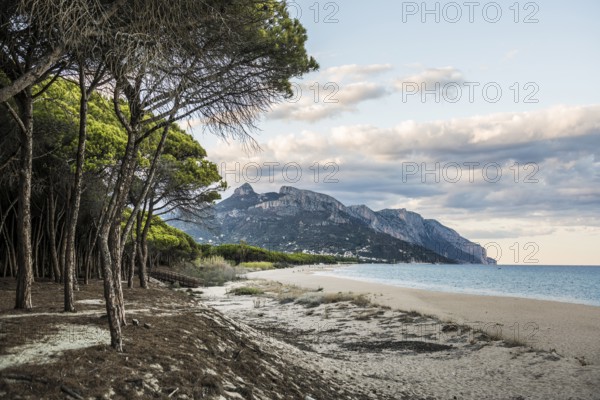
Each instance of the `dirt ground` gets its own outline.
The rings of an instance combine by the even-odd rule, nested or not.
[[[62,313],[62,286],[49,282],[35,282],[33,289],[34,310],[27,312],[13,310],[15,283],[13,279],[0,280],[0,398],[15,399],[60,399],[71,398],[94,399],[132,398],[197,399],[355,399],[382,398],[357,387],[351,388],[332,377],[323,377],[315,365],[286,358],[285,353],[267,344],[258,331],[236,322],[204,304],[189,293],[154,286],[147,290],[124,288],[128,323],[123,329],[124,353],[117,353],[108,346],[109,338],[101,282],[95,282],[76,291],[77,313]],[[133,325],[133,319],[139,320],[139,325]]]

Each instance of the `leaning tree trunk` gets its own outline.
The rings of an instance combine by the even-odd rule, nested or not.
[[[29,88],[16,97],[20,110],[20,116],[10,108],[11,114],[20,127],[21,136],[19,175],[18,226],[17,230],[18,248],[18,264],[16,298],[15,309],[32,309],[31,289],[33,282],[33,272],[31,224],[31,191],[33,147],[33,99]]]
[[[119,352],[123,352],[121,325],[126,323],[122,288],[121,283],[120,221],[123,212],[126,194],[129,190],[131,183],[135,161],[134,155],[136,150],[134,137],[130,136],[126,148],[123,163],[112,195],[102,214],[101,222],[98,231],[98,235],[100,247],[100,257],[104,286],[104,293],[111,337],[111,346]]]

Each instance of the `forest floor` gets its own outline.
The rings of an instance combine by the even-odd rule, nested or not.
[[[27,312],[13,310],[15,283],[12,279],[0,280],[0,398],[21,399],[111,399],[115,398],[228,399],[372,399],[362,388],[351,388],[334,377],[322,376],[305,353],[291,346],[285,352],[268,344],[262,333],[223,315],[188,292],[171,290],[154,285],[149,289],[124,289],[128,325],[123,328],[124,352],[118,353],[111,349],[101,282],[94,282],[76,292],[76,313],[63,313],[62,285],[49,282],[35,282],[33,289],[34,310]],[[289,359],[292,352],[296,359]],[[134,326],[133,319],[140,322]]]

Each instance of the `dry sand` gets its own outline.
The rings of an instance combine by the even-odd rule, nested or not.
[[[314,370],[314,375],[340,379],[352,392],[367,391],[369,399],[419,400],[448,399],[475,400],[559,400],[600,400],[600,365],[586,365],[572,357],[563,357],[556,353],[537,350],[509,341],[499,340],[467,327],[445,323],[434,317],[376,306],[361,300],[360,295],[346,296],[305,290],[266,280],[251,280],[228,284],[227,290],[244,285],[264,290],[264,296],[237,296],[220,288],[200,289],[204,304],[217,309],[236,321],[241,321],[263,335],[266,347],[275,347],[284,354],[289,363]],[[355,299],[351,300],[333,300],[338,298]]]
[[[508,339],[514,339],[538,349],[547,350],[555,349],[562,356],[582,359],[594,365],[600,365],[600,307],[519,298],[471,295],[446,293],[412,289],[314,274],[323,270],[323,266],[317,266],[278,270],[263,271],[249,274],[248,278],[272,280],[287,284],[292,284],[311,289],[323,288],[327,292],[343,292],[368,293],[376,303],[407,311],[413,310],[438,317],[443,320],[464,324],[481,329],[492,335],[499,334]]]

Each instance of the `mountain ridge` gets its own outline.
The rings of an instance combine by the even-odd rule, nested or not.
[[[381,262],[443,262],[494,264],[494,260],[487,258],[485,249],[435,220],[424,218],[417,213],[403,209],[388,209],[374,211],[365,205],[346,206],[335,198],[325,194],[283,185],[278,192],[256,193],[252,185],[246,183],[236,189],[230,197],[214,206],[216,229],[211,231],[188,225],[180,227],[202,241],[216,243],[236,243],[242,241],[268,249],[280,251],[343,255]]]

